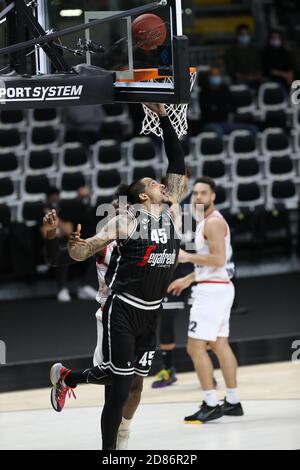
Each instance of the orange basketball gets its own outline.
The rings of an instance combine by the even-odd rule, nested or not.
[[[165,42],[167,34],[167,29],[165,23],[159,16],[152,14],[144,14],[139,16],[133,21],[132,26],[133,41],[136,46],[142,49],[147,50],[155,49],[156,47],[160,46]]]

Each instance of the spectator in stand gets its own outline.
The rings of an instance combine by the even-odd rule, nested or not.
[[[264,50],[263,57],[263,62],[265,71],[265,75],[271,80],[277,81],[281,83],[285,88],[289,89],[294,79],[294,75],[292,59],[291,53],[289,49],[285,46],[282,33],[278,30],[275,29],[270,32],[267,43]]]
[[[253,45],[251,33],[248,25],[244,24],[240,24],[236,30],[236,41],[234,45],[228,49],[225,58],[226,69],[234,83],[242,83],[254,88],[258,88],[263,79],[262,56],[260,49]]]
[[[206,83],[203,84],[199,97],[201,112],[202,131],[209,132],[215,132],[221,137],[230,133],[235,130],[245,129],[256,135],[258,130],[256,126],[252,124],[239,122],[233,122],[231,119],[235,111],[234,103],[231,91],[225,82],[220,64],[212,66],[208,77]]]

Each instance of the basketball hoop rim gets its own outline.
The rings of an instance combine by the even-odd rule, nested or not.
[[[121,79],[117,81],[122,82],[140,82],[153,80],[169,78],[172,78],[172,76],[164,75],[159,74],[159,69],[157,68],[153,68],[149,69],[134,69],[134,78],[132,79]],[[197,68],[195,67],[189,67],[189,72],[191,75],[197,73]]]

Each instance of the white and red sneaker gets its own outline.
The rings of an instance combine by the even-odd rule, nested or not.
[[[64,380],[70,371],[64,367],[61,363],[56,363],[51,367],[50,374],[50,380],[53,385],[50,396],[53,409],[58,412],[61,412],[64,407],[67,394],[69,398],[72,396],[76,399],[76,396],[72,388],[65,384]]]

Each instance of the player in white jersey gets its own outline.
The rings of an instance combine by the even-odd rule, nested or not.
[[[203,177],[196,180],[193,190],[193,204],[197,207],[203,207],[204,212],[197,225],[195,239],[196,253],[180,252],[179,262],[192,262],[195,266],[194,272],[171,283],[168,290],[177,295],[193,283],[197,283],[193,289],[193,304],[191,310],[188,334],[187,351],[192,360],[204,393],[204,400],[198,412],[185,418],[186,423],[201,423],[220,418],[224,415],[239,416],[243,415],[243,410],[238,396],[237,379],[237,361],[228,341],[230,315],[234,297],[234,288],[227,269],[227,264],[232,256],[232,252],[229,227],[222,215],[215,208],[216,187],[214,181],[207,177]],[[218,403],[216,392],[213,386],[213,367],[207,351],[208,343],[218,359],[227,388],[227,393],[222,407]]]

